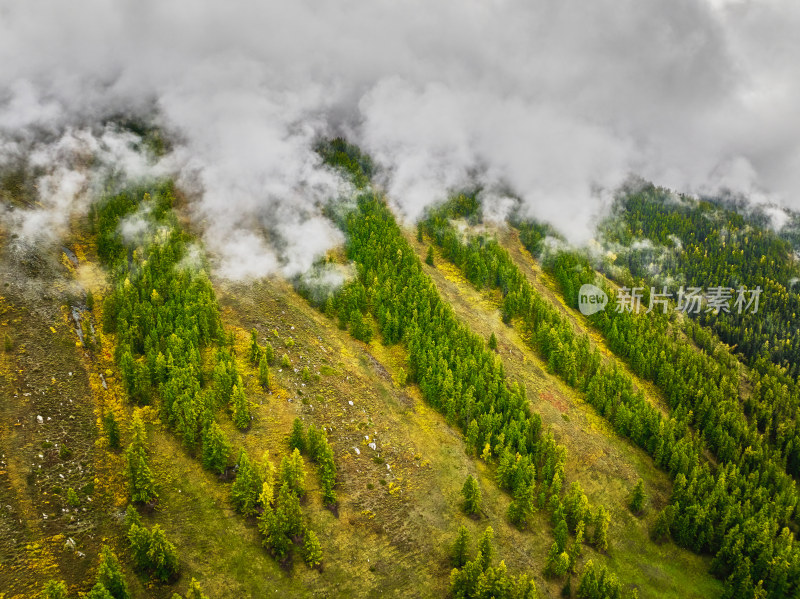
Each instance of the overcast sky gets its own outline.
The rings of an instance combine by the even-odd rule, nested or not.
[[[532,0],[282,1],[139,0],[113,3],[105,0],[0,0],[0,162],[35,147],[40,162],[55,161],[35,227],[20,219],[15,225],[31,231],[66,223],[57,216],[86,203],[92,185],[75,164],[75,152],[101,154],[100,164],[122,163],[135,174],[144,169],[114,131],[85,130],[104,116],[122,111],[154,115],[179,143],[162,168],[176,173],[193,192],[192,215],[205,226],[207,246],[218,256],[221,271],[232,277],[258,276],[280,270],[288,275],[306,268],[314,256],[342,239],[319,213],[319,204],[339,189],[338,179],[322,169],[310,146],[317,135],[342,132],[368,150],[384,168],[384,182],[398,215],[412,221],[425,206],[475,178],[488,187],[490,200],[504,206],[500,188],[520,195],[531,214],[550,221],[575,241],[587,240],[593,220],[613,190],[632,173],[685,193],[712,192],[722,187],[800,208],[800,3],[785,1]],[[43,144],[43,131],[54,137]]]

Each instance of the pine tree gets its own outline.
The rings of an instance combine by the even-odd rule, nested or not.
[[[488,346],[490,350],[495,351],[497,350],[498,344],[496,336],[494,332],[492,332],[488,342]]]
[[[68,593],[66,585],[63,581],[49,580],[46,584],[41,595],[42,599],[67,599],[67,593]]]
[[[643,480],[639,479],[634,489],[630,504],[630,509],[634,514],[638,514],[642,511],[646,497],[644,491]]]
[[[433,266],[434,264],[434,255],[433,246],[429,245],[426,256],[425,261],[429,266]]]
[[[120,449],[121,439],[119,426],[114,416],[113,411],[107,410],[103,417],[103,423],[105,432],[108,439],[109,445],[112,449]]]
[[[267,364],[270,365],[274,363],[275,358],[275,354],[274,349],[271,342],[267,341],[263,349],[263,356],[266,360]]]
[[[208,599],[208,597],[203,593],[197,580],[193,577],[192,577],[188,588],[186,594],[186,599]]]
[[[158,579],[165,582],[172,578],[178,572],[178,561],[176,548],[172,543],[168,541],[163,531],[159,525],[155,525],[151,531],[150,545],[147,552],[147,556],[150,568]]]
[[[286,522],[286,531],[289,536],[300,536],[305,529],[302,519],[302,514],[298,497],[288,484],[284,483],[279,491],[276,512],[281,512]]]
[[[240,377],[237,384],[233,386],[232,396],[233,408],[233,421],[239,430],[244,430],[249,427],[251,420],[250,412],[248,402],[244,392],[242,382]]]
[[[114,599],[114,597],[108,589],[100,582],[96,582],[88,594],[84,595],[85,599]]]
[[[248,352],[248,358],[251,364],[255,365],[259,363],[261,356],[261,349],[258,343],[258,334],[256,330],[252,329],[250,334],[251,338],[251,341]]]
[[[132,503],[129,503],[127,507],[124,519],[124,523],[127,529],[133,525],[141,526],[141,520],[137,510]]]
[[[568,532],[566,520],[562,519],[558,521],[558,522],[555,528],[554,535],[559,554],[565,550],[568,537]]]
[[[492,561],[494,558],[493,535],[493,528],[489,525],[485,530],[478,543],[478,552],[481,557],[480,561],[482,570],[486,570],[490,566]]]
[[[280,363],[282,368],[287,369],[291,367],[291,362],[287,354],[283,354],[283,355],[281,359],[281,363]]]
[[[469,515],[476,515],[480,509],[481,495],[478,483],[472,475],[468,475],[462,488],[461,493],[464,500],[463,509]]]
[[[230,447],[223,431],[214,420],[211,424],[204,429],[202,441],[202,461],[204,467],[220,474],[224,473],[227,466],[230,453]]]
[[[281,484],[286,484],[299,496],[305,495],[305,468],[304,461],[298,449],[294,449],[290,456],[284,456],[281,462],[280,469],[280,478]]]
[[[295,418],[289,440],[290,449],[296,449],[303,454],[306,450],[306,436],[302,421],[298,418]]]
[[[307,530],[305,536],[303,546],[303,558],[307,565],[311,567],[315,567],[320,565],[322,557],[322,553],[321,546],[314,531]]]
[[[585,565],[581,577],[577,593],[577,597],[580,599],[599,599],[602,595],[594,565],[592,560],[590,558]]]
[[[132,441],[127,450],[128,475],[131,489],[131,497],[134,502],[147,503],[154,501],[158,497],[152,472],[149,467],[146,451],[146,430],[138,409],[133,415],[131,428],[132,436]]]
[[[271,388],[270,374],[267,357],[263,355],[262,356],[259,362],[259,383],[263,389],[267,390]]]
[[[608,540],[607,535],[610,522],[610,517],[603,506],[599,506],[595,520],[594,538],[593,539],[595,547],[598,551],[607,551],[608,547]]]
[[[263,489],[263,484],[245,451],[241,449],[237,462],[237,475],[231,487],[231,495],[232,501],[236,510],[245,515],[250,515],[255,514],[259,496]]]
[[[149,529],[136,523],[131,523],[127,534],[129,541],[131,552],[135,567],[140,570],[147,570],[150,564],[148,556],[148,552],[150,548],[152,535]]]
[[[469,549],[469,533],[467,528],[463,525],[459,527],[457,536],[451,551],[451,556],[453,564],[456,568],[461,568],[466,563]]]
[[[472,419],[469,424],[467,428],[466,439],[466,443],[469,450],[473,454],[477,451],[479,442],[479,428],[477,423],[475,419]]]
[[[308,427],[306,438],[306,446],[310,459],[315,462],[319,463],[323,453],[324,449],[327,444],[327,440],[324,432],[313,424]],[[291,440],[290,437],[290,446],[295,447]],[[291,435],[294,436],[294,428]]]
[[[116,556],[107,545],[103,545],[101,549],[101,558],[97,576],[97,582],[103,585],[114,599],[128,599],[130,595],[125,578],[118,560]]]

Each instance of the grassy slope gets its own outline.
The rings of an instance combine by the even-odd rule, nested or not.
[[[498,350],[504,361],[508,375],[526,384],[533,407],[553,430],[557,441],[567,446],[566,482],[579,481],[592,502],[602,504],[611,509],[610,554],[599,557],[586,546],[583,555],[606,562],[622,581],[636,585],[641,597],[704,597],[719,596],[721,584],[708,574],[708,560],[671,545],[657,546],[648,539],[648,530],[658,510],[667,503],[672,486],[667,476],[656,468],[645,453],[616,435],[611,427],[577,394],[557,378],[546,373],[546,365],[527,345],[516,327],[506,327],[499,316],[500,296],[498,291],[476,291],[457,269],[436,252],[435,268],[425,266],[442,295],[473,330],[488,338],[493,331],[498,338]],[[507,237],[505,245],[539,292],[570,315],[574,326],[585,332],[585,323],[559,300],[558,296],[542,282],[543,274],[527,253],[513,248]],[[639,476],[643,479],[649,500],[645,516],[637,519],[626,508],[630,492]],[[650,386],[637,380],[652,402],[663,407],[663,401]],[[421,258],[429,245],[417,242],[409,230],[406,236]],[[616,359],[606,350],[602,352],[608,361]],[[593,342],[603,341],[592,335]]]
[[[226,326],[236,331],[240,358],[245,354],[249,329],[255,327],[274,344],[278,357],[287,352],[298,372],[274,372],[276,384],[272,394],[257,389],[253,370],[240,360],[256,419],[251,430],[243,435],[222,419],[234,445],[246,445],[253,456],[269,450],[275,464],[287,450],[284,438],[295,416],[327,427],[340,471],[339,518],[321,506],[314,469],[309,465],[309,500],[304,508],[321,540],[325,555],[323,572],[308,569],[297,561],[291,573],[283,570],[263,551],[255,526],[231,511],[227,484],[208,474],[153,417],[150,429],[154,468],[162,492],[158,509],[143,519],[161,524],[179,549],[184,575],[173,587],[150,587],[130,571],[117,516],[126,503],[121,455],[108,451],[96,428],[100,406],[115,410],[123,420],[130,411],[112,375],[107,391],[100,386],[99,375],[113,369],[110,338],[94,359],[77,347],[65,313],[54,300],[48,312],[24,298],[0,308],[0,333],[11,330],[15,338],[26,339],[11,355],[0,353],[0,390],[8,400],[0,405],[0,453],[14,457],[0,465],[2,504],[13,506],[2,515],[0,595],[31,597],[50,576],[66,579],[73,590],[86,589],[100,543],[108,538],[124,562],[136,597],[166,597],[185,588],[191,576],[197,577],[210,597],[260,596],[397,597],[440,597],[446,591],[449,568],[446,553],[458,524],[464,522],[476,536],[490,523],[495,529],[498,551],[511,569],[532,572],[543,596],[556,596],[561,585],[542,581],[541,572],[552,537],[544,514],[538,515],[532,532],[520,533],[504,520],[509,498],[498,491],[483,463],[465,454],[460,436],[423,403],[416,388],[398,389],[393,378],[406,360],[402,348],[359,343],[305,303],[285,282],[275,281],[249,286],[228,286],[216,281]],[[701,597],[718,595],[719,585],[706,574],[706,562],[670,545],[658,548],[646,539],[647,517],[641,522],[623,508],[636,477],[643,476],[652,503],[648,515],[665,502],[670,485],[643,454],[617,438],[594,412],[554,377],[550,377],[517,333],[501,324],[494,297],[482,295],[441,267],[429,270],[444,296],[479,334],[497,333],[508,373],[525,381],[536,408],[569,450],[568,481],[579,480],[590,498],[612,508],[611,555],[605,558],[622,579],[639,585],[641,597]],[[64,416],[77,460],[91,464],[87,480],[98,479],[87,528],[71,533],[85,559],[64,549],[66,521],[41,520],[39,513],[58,503],[24,481],[29,463],[35,463],[44,434],[34,426],[36,414],[55,402],[72,406]],[[459,512],[459,490],[468,472],[478,477],[485,502],[482,517],[475,522]],[[99,297],[105,281],[90,257],[79,251],[83,262],[69,274]],[[14,391],[26,387],[47,390],[51,374],[57,378],[51,392],[27,397]],[[305,365],[320,378],[303,384],[298,371]],[[289,335],[296,341],[292,349],[282,346]],[[21,517],[25,526],[17,527],[13,516]],[[598,558],[585,546],[583,555]]]

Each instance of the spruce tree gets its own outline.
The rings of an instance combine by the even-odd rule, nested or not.
[[[147,552],[147,556],[149,563],[149,567],[153,572],[154,576],[160,580],[165,582],[172,578],[178,571],[178,561],[176,548],[172,543],[168,541],[163,531],[159,525],[155,525],[151,531],[150,545]]]
[[[130,595],[124,575],[117,557],[107,545],[103,545],[101,551],[101,558],[97,576],[97,582],[102,584],[108,591],[114,599],[128,599]]]
[[[307,565],[311,567],[315,567],[320,565],[322,558],[322,549],[315,533],[310,530],[306,530],[303,546],[303,558]]]
[[[481,495],[478,483],[472,475],[468,475],[462,488],[461,493],[464,501],[463,506],[464,511],[469,515],[477,514],[480,509]]]
[[[230,447],[225,436],[223,431],[214,420],[204,429],[202,441],[202,461],[204,467],[220,474],[224,473],[227,466],[230,453]]]
[[[496,351],[498,346],[498,344],[496,336],[494,332],[492,332],[488,342],[488,346],[492,351]]]
[[[85,599],[114,599],[114,597],[108,589],[100,582],[96,582],[88,594],[85,595]]]
[[[49,580],[46,584],[41,595],[42,599],[67,599],[67,593],[68,593],[66,585],[63,581]]]
[[[603,506],[599,506],[595,520],[594,538],[593,539],[595,547],[598,551],[607,551],[608,547],[608,540],[607,535],[610,522],[610,517]]]
[[[492,561],[494,558],[493,535],[493,528],[489,525],[485,530],[478,543],[478,551],[481,557],[480,563],[483,571],[484,571],[490,566]]]
[[[295,418],[289,440],[290,449],[296,449],[303,454],[306,450],[306,436],[303,424],[300,418]]]
[[[208,599],[208,597],[203,593],[197,580],[193,577],[192,577],[188,588],[186,594],[186,599]]]
[[[433,246],[429,245],[426,256],[425,261],[429,266],[433,266],[434,264],[434,255]]]
[[[245,430],[250,424],[251,420],[249,406],[247,399],[245,395],[241,378],[239,376],[238,383],[233,386],[232,394],[233,410],[233,419],[234,423],[239,430]]]
[[[267,390],[271,388],[270,374],[268,362],[266,356],[262,355],[259,362],[259,383],[263,389]]]
[[[241,450],[237,463],[237,475],[231,487],[231,495],[232,501],[236,510],[245,515],[250,515],[255,513],[258,500],[263,485],[246,452]]]
[[[642,479],[639,479],[633,491],[630,506],[631,511],[635,514],[641,513],[646,498]]]
[[[114,416],[113,411],[107,410],[103,417],[103,424],[106,435],[108,439],[109,445],[112,449],[118,450],[120,448],[121,439],[119,426]]]
[[[290,456],[284,456],[281,462],[280,471],[280,478],[281,484],[286,484],[299,496],[305,495],[305,468],[304,461],[298,449],[295,448]]]
[[[146,444],[147,440],[145,427],[138,410],[133,415],[131,430],[132,434],[132,441],[126,452],[128,476],[130,484],[132,501],[142,503],[148,503],[158,498],[155,488],[155,480],[149,466],[146,451]]]
[[[469,548],[469,533],[467,528],[463,525],[459,527],[456,539],[451,550],[451,556],[453,564],[456,568],[462,568],[467,561]]]

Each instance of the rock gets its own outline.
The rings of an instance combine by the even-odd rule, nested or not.
[[[75,541],[71,538],[68,538],[65,544],[65,549],[71,551],[75,551],[76,547]]]
[[[361,452],[360,452],[359,448],[355,447],[353,447],[354,450],[357,455],[360,455]]]
[[[376,443],[372,442],[370,444],[369,442],[369,447],[374,450],[378,449],[377,448]]]
[[[354,405],[354,402],[351,400],[349,400],[348,403],[351,407],[352,406]]]
[[[37,415],[37,421],[39,424],[43,424],[44,422],[44,420],[42,416],[41,415]]]

